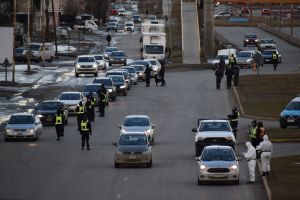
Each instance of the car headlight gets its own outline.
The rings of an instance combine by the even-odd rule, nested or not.
[[[93,64],[93,68],[97,68],[97,64]]]
[[[117,155],[123,155],[123,152],[122,152],[118,150],[116,150],[115,153]]]
[[[36,116],[39,118],[42,118],[44,116],[40,114]]]
[[[234,170],[238,169],[238,166],[235,164],[230,167],[230,168]]]
[[[244,41],[249,42],[249,40],[247,39]]]
[[[280,117],[285,117],[284,112],[281,112],[280,115]]]
[[[140,71],[139,75],[143,75],[142,71],[141,73]]]
[[[29,135],[33,135],[35,132],[35,130],[33,129],[28,129],[27,132]]]
[[[247,59],[246,62],[251,62],[251,59]]]
[[[76,64],[76,68],[80,68],[80,65],[78,64]]]
[[[126,88],[126,85],[123,85],[119,87],[122,89]]]
[[[258,39],[255,39],[255,42],[258,42]]]
[[[202,137],[196,137],[195,141],[198,142],[196,141],[201,141],[205,139]]]
[[[121,60],[125,60],[125,58],[121,58]]]
[[[200,166],[201,171],[202,170],[206,169],[206,166],[202,164]]]
[[[6,129],[6,134],[11,135],[13,134],[13,131],[10,129]]]
[[[112,91],[112,89],[107,89],[107,90],[110,94]]]
[[[230,136],[226,137],[226,140],[232,140],[232,138],[233,137]]]
[[[147,134],[151,134],[153,132],[152,129],[148,129],[146,132]]]

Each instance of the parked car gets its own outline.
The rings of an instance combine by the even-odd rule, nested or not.
[[[30,59],[31,61],[40,62],[47,61],[52,62],[55,56],[54,45],[53,43],[30,43],[30,48],[31,54]],[[27,50],[23,53],[26,54]],[[25,58],[27,59],[26,56]]]
[[[276,49],[276,44],[274,40],[272,39],[260,39],[257,44],[257,47],[259,51],[263,51],[267,49]]]
[[[130,82],[131,84],[135,84],[136,86],[138,79],[138,75],[137,75],[135,67],[128,66],[124,66],[120,68],[122,69],[126,69],[128,71],[129,75]]]
[[[156,125],[152,123],[148,115],[129,115],[127,116],[126,116],[122,124],[117,126],[120,128],[120,132],[121,134],[124,132],[135,132],[133,131],[141,132],[145,132],[147,136],[150,143],[153,144],[154,144],[154,137],[155,133],[154,129],[156,126]]]
[[[109,57],[113,51],[118,51],[117,47],[106,47],[103,53],[104,57],[104,59],[108,60],[109,58]]]
[[[270,49],[268,50],[264,50],[262,53],[262,54],[264,58],[264,63],[270,63],[274,62],[272,60],[272,56],[274,52],[278,55],[278,63],[281,63],[282,61],[282,55],[277,51],[279,50],[274,49]]]
[[[141,17],[138,15],[133,15],[132,18],[133,22],[136,23],[141,23]]]
[[[98,65],[94,56],[92,55],[81,55],[77,57],[77,60],[75,66],[75,76],[77,77],[81,74],[93,74],[94,76],[98,76]]]
[[[212,145],[218,145],[231,146],[234,150],[236,140],[232,129],[230,125],[228,120],[216,119],[199,119],[198,122],[198,126],[197,128],[193,128],[192,131],[196,133],[195,138],[195,154],[197,157],[200,156],[204,147]]]
[[[32,114],[24,113],[17,113],[11,115],[5,127],[4,138],[5,141],[8,141],[10,139],[27,139],[38,140],[40,135],[42,134],[42,124],[39,119],[39,118]]]
[[[62,102],[68,106],[68,109],[69,115],[75,115],[76,113],[76,111],[75,110],[80,101],[85,105],[86,99],[82,93],[81,92],[73,91],[75,92],[72,91],[68,92],[64,92],[59,95],[58,100]]]
[[[145,80],[145,69],[144,65],[129,65],[135,68],[136,69],[137,77],[138,75],[138,80],[146,81]]]
[[[236,54],[236,65],[240,67],[244,67],[251,68],[253,63],[253,55],[256,54],[252,51],[250,50],[248,51],[241,51]]]
[[[123,64],[125,67],[127,63],[126,59],[127,61],[127,57],[123,51],[114,51],[112,52],[111,53],[109,57],[109,66],[112,66],[114,64]]]
[[[249,45],[254,45],[256,46],[259,40],[258,39],[257,35],[253,33],[249,33],[244,36],[243,45],[245,47]]]
[[[63,122],[66,124],[68,124],[68,115],[69,117],[68,110],[68,105],[67,105],[62,102],[58,100],[46,100],[38,104],[38,105],[35,109],[34,113],[38,116],[43,126],[50,125],[54,125],[55,123],[55,115],[56,115],[58,110],[61,110],[65,121]]]
[[[232,14],[228,12],[220,12],[215,14],[214,13],[214,17],[215,19],[220,18],[228,18],[232,16]]]
[[[113,81],[115,87],[116,85],[117,94],[125,96],[127,95],[127,85],[126,83],[123,75],[107,75],[107,77],[111,78]]]
[[[16,47],[15,54],[16,52],[15,57],[15,61],[18,62],[23,62],[27,59],[25,57],[26,49],[23,47],[18,47],[17,49]]]
[[[228,146],[222,146],[214,145],[212,146],[206,146],[203,150],[201,156],[197,158],[198,180],[198,185],[202,184],[206,181],[231,181],[238,186],[239,182],[239,165],[238,160],[232,147]]]
[[[136,132],[124,132],[121,134],[117,143],[117,148],[115,151],[115,168],[119,168],[121,164],[146,164],[147,168],[151,168],[152,164],[152,151],[146,135],[144,132],[140,132],[134,131]]]
[[[95,59],[98,66],[98,69],[106,69],[106,61],[104,60],[104,56],[99,54],[95,54],[97,55],[93,55]]]
[[[264,15],[271,15],[271,9],[267,8],[263,8],[262,10],[261,8],[261,13],[262,17]]]
[[[288,104],[283,110],[280,114],[280,127],[282,128],[286,128],[289,126],[296,126],[300,127],[300,97],[295,97],[295,98],[291,100]]]
[[[116,101],[117,91],[116,87],[113,82],[113,80],[109,77],[98,77],[100,78],[95,78],[93,81],[93,83],[98,83],[102,84],[106,88],[108,92],[108,96],[112,101]]]

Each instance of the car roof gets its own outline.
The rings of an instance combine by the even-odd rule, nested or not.
[[[126,134],[139,135],[146,135],[145,132],[140,132],[134,131],[136,132],[129,131],[125,131],[123,130],[121,134]]]
[[[103,56],[103,54],[94,54],[91,56]]]
[[[69,91],[65,92],[60,93],[62,94],[81,94],[81,92],[75,91]]]
[[[33,118],[33,114],[22,112],[24,113],[15,113],[10,116],[32,116]]]
[[[111,79],[109,77],[98,77],[93,80],[96,80],[109,79]]]
[[[149,118],[149,116],[145,115],[128,115],[124,118]]]
[[[43,103],[54,102],[58,102],[63,103],[59,100],[45,100],[40,103]]]
[[[124,80],[124,76],[122,75],[107,75],[110,77],[122,77]]]
[[[248,52],[252,53],[254,51],[252,50],[243,50],[245,51],[240,51],[237,53],[244,52]]]
[[[208,145],[210,146],[206,146],[205,149],[232,149],[233,151],[232,147],[228,146],[218,145]]]
[[[100,83],[90,83],[88,84],[83,85],[85,86],[99,86],[103,84]]]
[[[121,51],[117,50],[119,51],[112,51],[112,53],[114,53],[118,52],[119,54],[119,52],[124,53],[124,51]]]
[[[94,57],[94,55],[80,55],[77,57]]]
[[[296,98],[292,99],[292,102],[300,102],[300,97],[294,97]]]
[[[120,68],[123,69],[127,69],[128,68],[135,69],[135,67],[129,66],[124,66]]]

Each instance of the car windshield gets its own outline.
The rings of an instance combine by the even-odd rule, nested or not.
[[[230,128],[228,123],[226,122],[202,122],[200,126],[200,131],[230,131]]]
[[[95,61],[94,57],[79,57],[78,60],[78,62],[94,62]]]
[[[252,34],[244,36],[247,38],[249,38],[253,39],[257,38],[257,36]]]
[[[17,116],[11,116],[9,120],[8,124],[33,124],[34,122],[34,118],[32,116],[24,115],[23,116],[21,115]]]
[[[93,83],[99,83],[105,86],[112,86],[112,81],[109,79],[94,79]]]
[[[147,137],[145,135],[139,134],[140,135],[136,134],[122,134],[120,137],[119,141],[119,145],[147,145]]]
[[[224,60],[228,59],[228,55],[219,55],[218,54],[217,59],[221,59],[223,57]]]
[[[117,52],[115,51],[111,53],[111,56],[125,56],[124,52]]]
[[[134,16],[131,18],[138,19],[141,17],[139,16]]]
[[[122,68],[125,69],[130,73],[136,73],[136,72],[135,68]]]
[[[273,54],[273,51],[263,51],[262,54],[265,55],[269,55],[269,56]]]
[[[100,85],[85,85],[83,89],[83,92],[98,92],[100,88]]]
[[[30,47],[31,50],[34,51],[40,51],[41,45],[31,44]]]
[[[113,76],[107,75],[115,82],[124,82],[124,78],[121,76]]]
[[[133,26],[133,24],[131,23],[126,23],[125,26]]]
[[[260,40],[260,43],[274,43],[274,41],[272,40]]]
[[[126,118],[123,124],[123,126],[150,126],[150,122],[148,118],[142,117],[128,117],[130,118]]]
[[[286,110],[300,110],[300,102],[293,101],[295,102],[291,102],[287,105]]]
[[[238,52],[237,55],[237,57],[251,57],[251,53],[249,52]]]
[[[96,60],[103,60],[103,56],[94,56]]]
[[[130,64],[131,65],[142,65],[146,67],[148,63],[147,61],[136,61]]]
[[[141,65],[136,65],[132,67],[135,67],[136,71],[145,71],[145,67]]]
[[[145,45],[145,49],[144,49],[146,53],[153,54],[162,54],[164,53],[163,46],[149,45]]]
[[[41,103],[38,107],[39,110],[57,110],[59,107],[59,103],[57,102],[45,102]]]
[[[150,60],[151,65],[156,65],[156,60]]]
[[[24,49],[22,48],[16,48],[16,53],[23,53]]]
[[[107,25],[112,26],[116,26],[116,22],[111,22]]]
[[[79,94],[71,93],[64,93],[66,94],[61,94],[61,97],[60,95],[59,100],[80,100],[80,95]]]
[[[233,149],[204,149],[203,153],[201,157],[201,160],[206,161],[235,161],[236,159],[234,154],[232,150]]]
[[[112,52],[117,50],[117,48],[115,47],[108,47],[110,48],[106,48],[105,51],[106,52]]]

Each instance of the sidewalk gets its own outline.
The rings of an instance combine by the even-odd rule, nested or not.
[[[200,58],[200,38],[197,8],[197,3],[182,2],[182,7],[181,11],[182,19],[182,60],[183,64],[199,64],[201,63]]]

